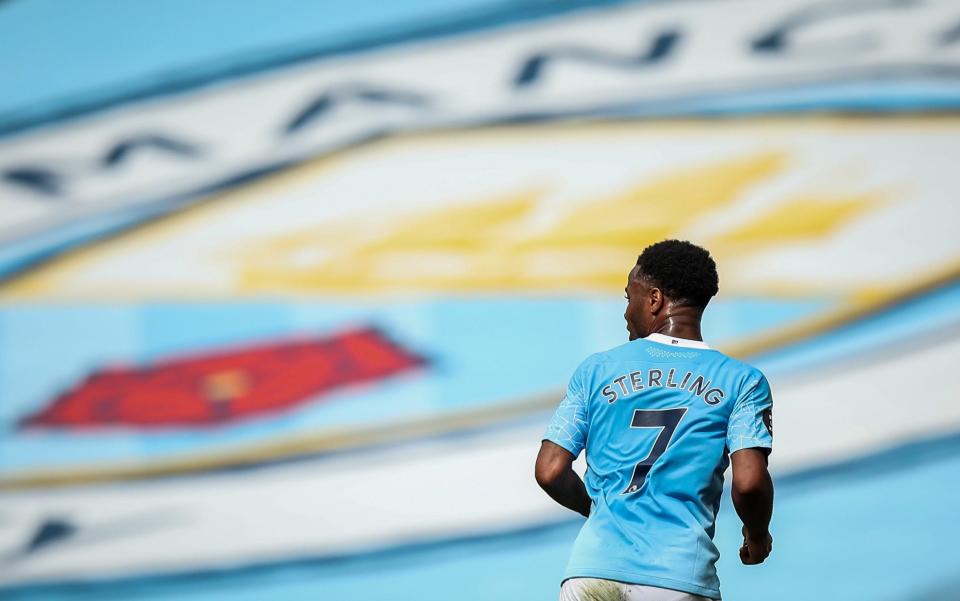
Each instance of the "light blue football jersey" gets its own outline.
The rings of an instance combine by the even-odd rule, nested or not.
[[[589,357],[577,369],[544,437],[578,456],[586,449],[586,488],[592,500],[591,511],[574,544],[564,578],[593,577],[667,588],[720,599],[720,591],[715,566],[719,553],[712,539],[729,453],[745,448],[772,446],[772,398],[768,383],[760,371],[697,342],[655,334]]]

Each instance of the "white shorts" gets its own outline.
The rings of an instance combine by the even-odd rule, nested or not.
[[[623,583],[609,580],[581,577],[567,579],[562,583],[560,594],[560,601],[712,601],[701,596],[679,591],[643,585]]]

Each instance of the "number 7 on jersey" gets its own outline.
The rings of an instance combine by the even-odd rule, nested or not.
[[[656,461],[666,450],[677,427],[687,411],[687,407],[658,410],[646,410],[638,409],[634,411],[630,428],[660,428],[660,431],[648,455],[635,466],[630,483],[621,494],[629,494],[639,491],[643,485],[649,472]]]

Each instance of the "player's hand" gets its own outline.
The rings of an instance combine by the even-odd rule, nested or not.
[[[744,541],[739,551],[741,562],[745,565],[754,565],[762,563],[769,555],[772,550],[772,538],[768,531],[761,537],[750,537],[745,526],[742,531],[744,536]]]

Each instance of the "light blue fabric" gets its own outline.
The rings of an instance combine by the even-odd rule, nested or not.
[[[772,448],[772,398],[768,382],[759,370],[712,350],[641,339],[589,357],[578,367],[544,437],[577,456],[586,449],[587,471],[585,482],[592,501],[591,513],[575,542],[564,577],[595,577],[668,588],[716,598],[721,597],[715,566],[719,553],[712,539],[729,453],[745,448]]]

